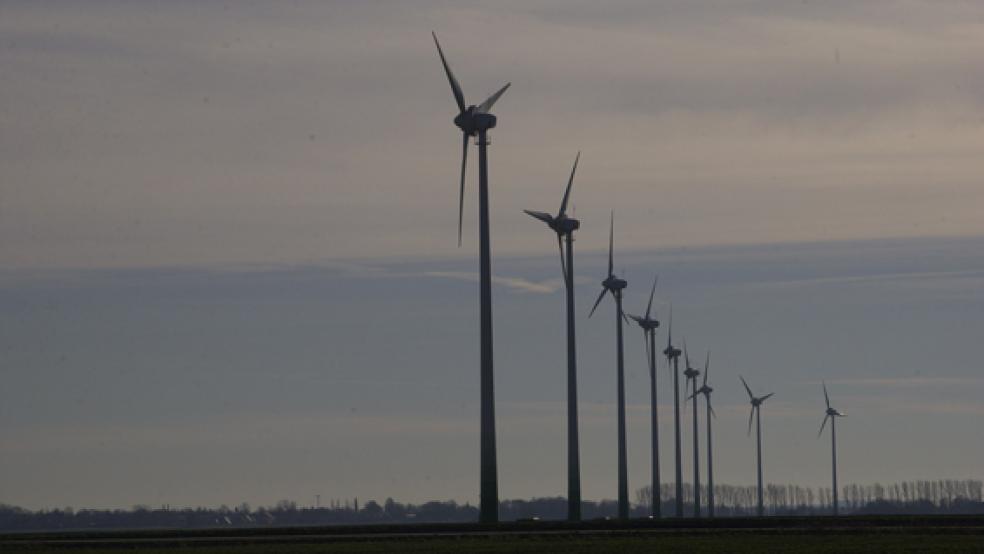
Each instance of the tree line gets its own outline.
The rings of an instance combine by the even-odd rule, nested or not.
[[[373,500],[360,504],[358,499],[330,500],[325,507],[300,507],[295,501],[283,500],[272,506],[254,508],[245,503],[231,508],[224,505],[217,508],[183,508],[138,506],[125,510],[59,508],[33,511],[0,503],[0,531],[150,528],[194,528],[339,525],[347,524],[476,522],[479,510],[468,503],[460,504],[454,501],[433,501],[420,504],[400,503],[388,498],[381,504]],[[839,499],[841,514],[984,514],[984,482],[975,479],[906,481],[890,484],[848,484],[843,487]],[[815,488],[789,484],[769,484],[764,489],[768,515],[822,515],[830,512],[833,494],[830,488]],[[507,500],[500,502],[500,520],[564,520],[567,515],[567,500],[561,496],[526,500]],[[750,516],[755,514],[756,487],[720,484],[714,486],[715,510],[718,517]],[[613,500],[582,502],[582,517],[587,520],[617,516],[617,503]],[[631,516],[640,518],[649,516],[651,487],[636,490],[636,504],[632,506]],[[673,514],[674,485],[662,484],[661,489],[663,515]],[[685,514],[691,513],[693,490],[691,485],[683,484]],[[701,487],[701,498],[706,501],[707,487]]]
[[[973,479],[942,479],[905,481],[884,485],[880,483],[866,484],[846,484],[841,489],[838,500],[841,513],[877,514],[912,513],[984,513],[984,481]],[[833,493],[830,487],[814,488],[791,484],[770,484],[764,487],[764,501],[767,513],[773,515],[812,515],[830,512],[833,505]],[[719,516],[749,516],[755,514],[757,499],[756,486],[714,485],[715,514]],[[675,485],[663,483],[659,489],[663,514],[673,513]],[[642,506],[649,506],[652,493],[651,487],[647,486],[636,491],[636,502]],[[692,510],[694,494],[692,484],[683,484],[683,503]],[[701,486],[701,500],[706,503],[708,496],[707,486]]]

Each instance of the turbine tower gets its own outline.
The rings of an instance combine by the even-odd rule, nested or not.
[[[566,210],[573,181],[579,159],[580,151],[575,160],[559,211],[556,216],[543,212],[524,210],[529,215],[544,222],[556,233],[561,257],[561,264],[566,290],[567,342],[567,360],[568,364],[567,379],[568,405],[568,520],[579,521],[581,517],[581,502],[579,460],[579,442],[577,408],[576,342],[574,314],[573,251],[573,232],[579,228],[580,222],[566,215]],[[566,262],[565,257],[564,244],[566,244]]]
[[[629,506],[627,476],[627,464],[625,410],[623,335],[622,323],[625,316],[622,310],[622,291],[627,285],[627,281],[619,278],[614,274],[613,253],[613,226],[614,217],[612,211],[610,231],[610,241],[608,265],[608,275],[602,283],[603,289],[597,299],[589,315],[590,318],[606,294],[611,293],[616,303],[617,374],[618,405],[617,409],[618,427],[618,518],[627,520],[629,516]]]
[[[667,346],[663,353],[673,374],[674,398],[674,429],[675,451],[675,517],[683,517],[682,470],[681,431],[679,397],[679,370],[678,361],[682,351],[672,345],[672,305],[670,309],[668,332]]]
[[[652,476],[651,516],[655,518],[661,518],[659,447],[656,372],[656,351],[655,336],[656,330],[659,326],[659,321],[650,316],[654,294],[658,279],[658,275],[654,281],[644,317],[628,314],[643,329],[647,360],[649,367],[651,381],[650,385],[651,401],[651,452]]]
[[[757,515],[760,517],[764,515],[763,484],[762,473],[761,438],[760,407],[764,401],[774,395],[774,392],[760,397],[755,397],[744,379],[740,375],[740,378],[749,396],[751,405],[748,433],[750,436],[753,415],[755,417],[757,432]]]
[[[693,406],[693,463],[694,485],[694,517],[699,518],[701,514],[700,507],[699,441],[698,424],[698,409],[696,398],[694,398]],[[697,384],[697,378],[701,372],[690,365],[689,357],[686,346],[686,341],[684,341],[684,352],[686,368],[684,372],[686,380],[685,392],[688,386],[693,392],[692,398],[696,396]]]
[[[846,415],[831,407],[825,383],[823,383],[823,388],[826,405],[826,412],[818,435],[818,439],[821,435],[828,418],[831,423],[832,466],[833,504],[832,508],[834,517],[838,515],[837,463],[836,446],[836,417],[846,417]]]
[[[436,45],[459,111],[453,122],[462,132],[462,157],[459,193],[459,212],[458,243],[460,248],[463,210],[464,181],[469,137],[476,137],[479,150],[479,231],[480,253],[480,392],[481,399],[480,486],[480,521],[484,523],[498,522],[498,494],[494,403],[491,296],[491,275],[487,158],[487,131],[496,126],[496,117],[490,113],[491,108],[511,84],[505,85],[479,105],[466,106],[462,90],[447,62],[436,36],[432,33]]]
[[[707,383],[708,372],[709,368],[709,350],[705,362],[705,367],[703,375],[703,382],[701,388],[696,390],[691,397],[696,402],[696,394],[704,394],[706,407],[707,445],[707,462],[708,466],[707,479],[707,497],[708,517],[714,518],[714,493],[713,470],[712,439],[712,417],[717,417],[712,407],[710,396],[713,390]]]

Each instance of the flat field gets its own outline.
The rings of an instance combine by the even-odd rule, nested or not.
[[[984,517],[910,517],[785,518],[608,522],[562,523],[507,523],[496,526],[464,525],[422,525],[195,530],[163,530],[13,534],[0,536],[0,552],[7,554],[61,552],[80,554],[131,551],[147,554],[179,551],[196,554],[341,553],[373,553],[396,552],[426,553],[477,552],[544,553],[667,552],[925,552],[984,552]]]

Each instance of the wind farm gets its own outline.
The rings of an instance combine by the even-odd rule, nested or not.
[[[498,522],[498,488],[495,419],[491,280],[491,258],[488,172],[487,162],[488,130],[496,126],[497,118],[490,113],[491,108],[509,87],[509,82],[478,105],[466,106],[462,89],[450,68],[438,41],[436,33],[431,32],[459,111],[453,122],[462,132],[462,151],[459,196],[458,244],[461,245],[463,210],[468,144],[470,138],[475,137],[479,150],[479,260],[480,326],[481,438],[481,479],[481,522]]]
[[[616,276],[614,272],[614,212],[611,212],[609,235],[608,268],[607,276],[602,282],[602,290],[594,304],[588,317],[592,315],[606,295],[611,294],[615,303],[617,403],[618,463],[617,467],[618,477],[618,519],[628,519],[629,515],[628,475],[627,462],[625,395],[623,320],[628,319],[622,309],[622,291],[627,287],[627,281]]]
[[[838,515],[838,503],[837,468],[836,433],[836,419],[840,417],[845,417],[845,414],[831,407],[829,397],[825,383],[822,383],[826,408],[825,414],[818,434],[818,439],[822,434],[828,419],[830,423],[831,447],[832,465],[832,486],[831,488],[833,495],[831,507],[833,516]]]
[[[669,316],[669,321],[667,333],[667,347],[662,351],[667,360],[667,366],[671,373],[672,377],[673,405],[674,453],[675,481],[675,490],[674,501],[676,517],[683,517],[683,507],[682,447],[681,434],[679,377],[679,358],[682,353],[680,349],[675,347],[672,342],[673,311],[671,306]]]
[[[708,351],[705,360],[702,385],[699,389],[695,390],[691,397],[696,405],[697,401],[697,394],[704,395],[706,412],[705,416],[706,430],[706,449],[707,471],[707,516],[713,518],[714,516],[714,491],[713,468],[713,446],[712,419],[716,416],[711,403],[711,395],[713,388],[709,386],[707,382],[710,362],[710,351]]]
[[[630,314],[630,318],[635,321],[643,331],[643,340],[645,344],[646,359],[649,365],[650,391],[651,460],[651,492],[650,517],[660,518],[662,514],[660,467],[658,401],[656,350],[656,331],[659,326],[659,321],[652,316],[652,305],[658,280],[658,275],[654,278],[644,317]]]
[[[977,146],[984,141],[984,101],[975,92],[984,6],[917,0],[888,11],[814,3],[571,4],[548,0],[519,5],[419,3],[165,4],[155,7],[95,0],[85,7],[11,2],[0,19],[0,66],[11,69],[0,112],[0,228],[0,551],[110,550],[243,552],[974,551],[984,539],[983,405],[978,339],[984,331],[984,226]]]
[[[573,234],[580,226],[579,221],[567,216],[567,207],[580,155],[580,151],[575,159],[559,210],[556,216],[543,212],[523,210],[529,215],[545,223],[556,233],[560,255],[561,267],[566,295],[567,365],[568,440],[568,520],[577,521],[581,519],[581,506],[577,401],[577,376],[574,289]]]
[[[762,447],[761,414],[761,406],[766,400],[774,395],[774,393],[769,393],[762,396],[755,396],[743,377],[739,377],[747,392],[751,406],[748,423],[748,434],[751,435],[753,420],[755,425],[756,433],[755,437],[756,449],[757,505],[757,515],[760,517],[764,515],[764,507]]]
[[[696,398],[692,404],[693,424],[692,446],[693,452],[693,464],[692,468],[693,482],[693,516],[696,518],[701,516],[700,503],[700,472],[699,439],[698,412]],[[691,366],[685,340],[684,347],[685,369],[684,374],[686,378],[685,393],[688,387],[692,392],[692,397],[696,397],[697,383],[697,378],[700,374],[700,371]]]

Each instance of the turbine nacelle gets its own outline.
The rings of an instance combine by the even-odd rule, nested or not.
[[[476,136],[485,131],[496,126],[496,117],[489,112],[495,103],[510,86],[510,82],[502,87],[479,105],[470,105],[466,106],[464,94],[445,57],[435,33],[431,32],[454,97],[459,113],[454,119],[454,124],[463,131],[461,167],[459,190],[459,211],[458,244],[460,248],[462,231],[464,186],[467,162],[468,140],[469,136]],[[481,144],[480,147],[484,148],[487,144]]]
[[[828,408],[826,411],[826,415],[832,417],[845,417],[845,414],[844,414],[833,408]]]
[[[580,228],[580,221],[576,219],[564,215],[559,217],[554,218],[552,222],[548,224],[554,231],[561,235],[569,234]]]
[[[771,393],[760,397],[755,397],[747,383],[741,375],[739,377],[749,397],[750,402],[753,408],[759,407],[763,402],[769,398],[775,394]]]
[[[561,236],[572,233],[580,228],[580,221],[569,217],[565,214],[554,216],[548,213],[530,210],[524,210],[525,213],[547,224],[549,228]]]
[[[604,297],[606,293],[611,293],[617,302],[621,300],[621,291],[627,287],[627,281],[616,276],[614,272],[614,260],[613,256],[614,246],[614,211],[611,215],[609,250],[607,278],[601,282],[603,289],[597,298],[588,317],[591,317]],[[628,318],[619,305],[619,316],[620,320]],[[560,213],[564,213],[563,207]]]
[[[652,317],[652,304],[656,286],[658,279],[658,275],[654,280],[646,310],[644,316],[632,315],[630,313],[629,317],[635,321],[643,329],[645,333],[653,332],[660,326],[660,322],[654,317]],[[649,346],[647,342],[647,354],[648,352]]]
[[[624,289],[627,287],[627,281],[619,278],[615,275],[611,275],[601,283],[604,288],[610,292],[615,293]]]
[[[769,397],[773,396],[774,392],[769,394],[761,397],[755,397],[751,398],[750,402],[753,407],[758,407],[762,405]]]
[[[700,375],[700,371],[690,367],[689,367],[683,372],[685,377],[689,379],[696,379]]]
[[[664,349],[663,353],[667,358],[674,359],[678,359],[682,353],[681,349],[676,348],[671,345]]]
[[[472,105],[462,112],[457,115],[454,119],[454,124],[466,134],[470,136],[477,136],[479,132],[488,130],[496,126],[497,119],[493,114],[480,112],[476,111],[476,106]]]
[[[660,326],[660,322],[656,319],[643,317],[629,314],[629,317],[635,321],[644,331],[651,331],[656,329]]]
[[[526,214],[546,224],[557,234],[558,248],[560,254],[562,270],[567,287],[572,286],[573,276],[568,273],[562,242],[565,235],[572,240],[573,232],[580,228],[580,222],[567,216],[566,211],[580,155],[579,151],[574,162],[568,183],[566,187],[562,202],[556,216],[546,212],[530,210],[523,210]]]

